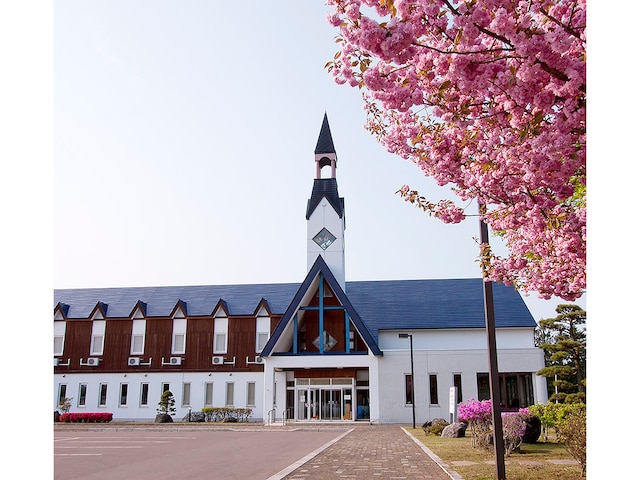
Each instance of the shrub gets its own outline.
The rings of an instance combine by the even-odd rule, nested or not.
[[[555,428],[568,418],[573,412],[578,412],[586,408],[586,405],[581,403],[565,404],[557,403],[548,403],[546,404],[539,404],[528,407],[528,410],[533,414],[537,416],[541,422],[542,432],[545,441],[548,441],[548,433],[551,428]]]
[[[492,420],[492,406],[490,400],[477,401],[471,398],[467,403],[463,403],[459,404],[458,413],[458,417],[459,421],[467,423],[471,433],[472,445],[474,448],[479,447],[489,449],[491,444]]]
[[[425,422],[422,426],[422,428],[426,435],[432,434],[437,435],[441,435],[443,430],[449,423],[445,420],[441,418],[437,418],[433,420]]]
[[[64,413],[60,415],[59,420],[60,422],[71,423],[104,423],[112,421],[113,417],[113,413],[103,412],[75,412],[73,413]]]
[[[72,402],[72,398],[70,398],[64,397],[59,400],[58,406],[60,413],[67,413],[69,412],[72,405],[71,400]]]
[[[205,416],[205,421],[210,422],[247,422],[254,412],[251,408],[242,408],[220,407],[206,407],[201,409]]]
[[[526,425],[523,414],[517,413],[507,413],[502,416],[502,421],[505,455],[510,455],[513,451],[518,451],[522,442],[526,429]]]
[[[171,391],[167,390],[162,393],[160,401],[158,404],[157,413],[160,414],[164,414],[175,415],[176,410],[175,405],[175,399]]]
[[[566,419],[556,425],[556,430],[559,442],[562,443],[574,459],[581,465],[583,477],[586,473],[586,407],[584,408],[575,408],[570,411]]]

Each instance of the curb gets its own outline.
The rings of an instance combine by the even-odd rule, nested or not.
[[[452,480],[464,480],[462,476],[457,472],[453,470],[439,457],[403,427],[401,427],[404,432],[436,463]]]

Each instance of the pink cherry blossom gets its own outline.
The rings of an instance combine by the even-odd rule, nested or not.
[[[480,3],[461,0],[328,0],[335,10],[328,15],[329,22],[340,31],[341,50],[328,67],[336,82],[361,88],[368,116],[366,127],[387,150],[415,163],[424,175],[434,178],[440,186],[449,185],[467,206],[473,198],[487,207],[484,220],[509,248],[506,258],[495,256],[483,245],[483,269],[488,279],[511,284],[526,292],[535,290],[543,299],[555,295],[571,301],[581,296],[586,287],[586,0],[484,0]],[[430,201],[406,185],[398,191],[403,198],[446,222],[458,222],[477,212],[467,212],[450,201]]]

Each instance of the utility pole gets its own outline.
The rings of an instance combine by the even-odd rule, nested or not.
[[[496,463],[496,470],[497,480],[506,480],[506,476],[504,454],[504,445],[503,430],[500,403],[499,383],[494,308],[492,282],[486,281],[484,267],[483,268],[483,285],[484,301],[489,363],[490,395],[491,395],[493,428],[494,426],[493,439]],[[484,204],[479,204],[480,216],[480,238],[481,244],[489,245],[488,228],[482,217],[486,212],[486,208]],[[483,261],[489,261],[485,257]]]

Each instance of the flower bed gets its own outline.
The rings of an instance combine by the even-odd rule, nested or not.
[[[103,412],[75,412],[73,413],[65,413],[60,415],[59,420],[60,422],[73,423],[106,423],[112,421],[113,417],[113,413]]]

